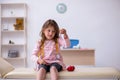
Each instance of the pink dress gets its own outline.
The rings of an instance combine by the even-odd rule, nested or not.
[[[31,58],[32,60],[36,65],[36,70],[38,70],[38,63],[37,62],[38,58],[42,58],[43,60],[49,64],[53,63],[57,62],[56,63],[60,64],[63,68],[64,71],[66,68],[66,67],[63,61],[62,55],[59,53],[61,53],[59,48],[58,50],[57,52],[56,50],[56,46],[54,41],[52,40],[46,40],[44,44],[44,50],[43,48],[44,52],[44,57],[40,57],[42,56],[38,57],[40,49],[39,46],[40,48],[40,40],[39,40],[34,50],[33,51]],[[60,47],[62,47],[66,48],[70,46],[70,42],[68,37],[68,39],[65,39],[60,36],[58,40],[58,45],[60,49]]]

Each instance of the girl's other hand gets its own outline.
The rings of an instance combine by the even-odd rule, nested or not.
[[[60,28],[60,34],[64,34],[64,39],[67,39],[68,37],[66,30],[67,29],[62,28],[61,30]]]
[[[60,30],[60,34],[66,34],[66,30],[63,28],[61,29]]]

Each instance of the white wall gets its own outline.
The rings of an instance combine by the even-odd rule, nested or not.
[[[96,50],[95,53],[96,66],[112,66],[120,69],[120,25],[120,0],[33,0],[35,1],[29,0],[3,0],[1,1],[2,3],[7,2],[23,2],[27,3],[28,7],[28,30],[27,34],[28,38],[28,66],[31,67],[32,65],[30,58],[30,56],[38,38],[39,38],[39,32],[41,29],[42,24],[49,18],[54,19],[58,22],[59,26],[62,27],[66,28],[70,38],[76,38],[80,40],[80,46],[83,48],[93,48]],[[67,12],[63,14],[61,14],[57,13],[56,8],[56,7],[58,3],[65,3],[67,6]]]

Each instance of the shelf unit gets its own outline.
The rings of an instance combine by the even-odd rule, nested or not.
[[[0,31],[0,42],[1,40],[0,45],[1,45],[0,48],[0,56],[2,57],[14,66],[17,67],[26,67],[27,63],[26,59],[27,59],[27,33],[26,35],[27,27],[27,23],[26,25],[27,21],[26,22],[27,18],[27,5],[24,3],[4,3],[0,4],[0,28],[1,26]],[[7,55],[10,53],[9,51],[18,51],[18,56],[11,57]],[[15,52],[11,52],[12,55],[13,55],[17,54]]]

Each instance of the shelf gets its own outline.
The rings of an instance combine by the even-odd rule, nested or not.
[[[3,30],[2,33],[15,33],[22,32],[23,34],[24,30]]]
[[[27,36],[26,32],[27,26],[26,27],[27,23],[26,24],[27,16],[27,5],[24,3],[4,3],[0,4],[0,57],[2,57],[8,61],[10,63],[16,67],[19,66],[17,67],[22,67],[27,65],[26,61],[27,57]],[[8,57],[9,50],[14,50],[15,50],[19,52],[19,56],[14,58],[12,58]],[[14,55],[14,52],[14,51],[10,53]]]
[[[2,46],[24,46],[26,44],[2,44]]]
[[[94,49],[81,48],[80,49],[74,48],[68,48],[64,49],[61,49],[61,51],[94,51]]]
[[[3,16],[0,18],[5,19],[11,19],[22,18],[26,18],[26,16]]]
[[[26,59],[23,57],[24,58],[20,57],[12,58],[7,57],[9,58],[5,58],[3,59],[10,60],[14,60],[12,59],[17,60]]]
[[[2,6],[7,5],[13,5],[11,6],[16,5],[18,5],[16,6],[21,5],[27,5],[24,3],[3,3],[1,4]]]
[[[26,13],[25,15],[26,9],[26,4],[25,3],[21,4],[23,3],[3,3],[5,4],[1,4],[1,17],[26,17]]]

